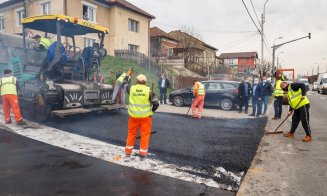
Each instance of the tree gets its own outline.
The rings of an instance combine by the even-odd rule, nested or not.
[[[201,51],[202,45],[201,36],[195,28],[191,26],[182,26],[179,30],[170,32],[169,34],[179,41],[177,48],[178,52],[178,53],[182,54],[182,56],[185,60],[185,62],[190,62],[190,60],[194,60],[195,55],[197,51]]]
[[[265,61],[264,60],[263,65],[257,65],[257,68],[259,72],[260,79],[262,80],[262,77],[264,76],[268,77],[266,76],[271,76],[272,78],[271,73],[271,69],[272,67],[270,63]]]

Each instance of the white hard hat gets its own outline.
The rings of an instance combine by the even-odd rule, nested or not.
[[[136,77],[139,82],[146,82],[146,76],[142,74],[141,74]]]

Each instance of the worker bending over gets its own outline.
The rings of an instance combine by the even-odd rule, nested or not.
[[[12,71],[8,69],[4,70],[4,77],[1,78],[0,82],[1,94],[2,98],[3,110],[5,118],[5,122],[6,124],[10,124],[11,123],[10,110],[11,108],[13,112],[15,117],[16,123],[19,125],[23,125],[27,124],[23,121],[20,110],[17,93],[18,85],[16,77],[12,76]]]
[[[296,83],[288,84],[287,82],[283,82],[279,85],[283,90],[287,92],[287,95],[290,107],[289,108],[288,116],[291,116],[294,111],[294,113],[292,119],[292,123],[290,132],[284,134],[284,137],[294,138],[294,133],[296,130],[300,121],[301,121],[303,127],[305,131],[306,135],[302,140],[304,142],[310,142],[312,141],[310,125],[309,120],[309,113],[310,103],[306,95],[306,89],[305,84],[301,83]]]
[[[199,120],[202,116],[202,112],[204,103],[205,95],[205,90],[204,86],[201,82],[194,80],[193,82],[194,86],[193,95],[193,102],[191,107],[192,107],[193,118],[198,118]],[[196,107],[198,107],[198,109],[196,112]]]
[[[129,83],[131,81],[129,76],[125,77],[123,85],[129,95],[128,113],[129,115],[128,128],[128,132],[125,151],[127,157],[129,157],[132,152],[137,134],[140,128],[140,137],[141,135],[139,154],[142,161],[147,156],[148,152],[150,136],[151,135],[152,119],[153,112],[156,111],[159,106],[159,103],[157,98],[153,91],[146,85],[146,76],[140,73],[137,77],[136,84],[131,86]]]
[[[131,69],[129,69],[127,73],[124,72],[120,74],[115,83],[115,84],[112,97],[112,102],[111,102],[112,104],[115,103],[115,100],[118,93],[120,90],[120,94],[121,104],[125,104],[125,88],[124,90],[122,83],[123,85],[123,81],[126,76],[130,77],[133,73],[134,71],[132,67]]]
[[[41,38],[41,36],[39,35],[35,35],[34,38],[38,43],[39,45],[39,49],[48,49],[51,45],[52,43],[50,39],[45,37],[46,38]]]

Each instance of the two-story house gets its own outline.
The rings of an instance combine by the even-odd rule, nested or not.
[[[160,59],[165,59],[173,57],[174,53],[174,49],[177,47],[178,43],[178,41],[171,36],[170,35],[159,28],[157,27],[153,27],[151,28],[150,29],[150,41],[151,57],[157,58]]]
[[[15,34],[22,34],[22,27],[21,23],[22,17],[45,14],[64,14],[69,16],[76,17],[101,25],[110,29],[110,35],[106,36],[104,44],[110,55],[114,55],[115,50],[127,50],[136,51],[148,55],[150,50],[150,37],[149,35],[150,23],[155,17],[125,0],[8,0],[0,4],[0,31]],[[81,48],[91,46],[94,42],[98,42],[98,38],[95,36],[89,36],[87,35],[76,39],[76,44]],[[39,33],[37,32],[30,31],[26,34],[31,37]]]
[[[244,73],[255,68],[257,60],[258,60],[258,56],[257,52],[240,52],[236,53],[222,53],[219,55],[219,59],[221,60],[223,65],[226,65],[233,69],[237,70],[237,72]]]
[[[209,74],[207,73],[217,65],[216,59],[216,53],[218,49],[212,46],[187,33],[180,30],[169,32],[169,35],[173,37],[174,39],[178,40],[178,45],[174,51],[174,55],[184,58],[186,67],[202,75]]]

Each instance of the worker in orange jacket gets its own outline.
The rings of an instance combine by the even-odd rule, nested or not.
[[[204,86],[201,82],[194,80],[193,82],[194,86],[193,95],[193,102],[191,107],[192,107],[193,118],[198,118],[199,120],[202,116],[202,112],[204,103],[205,95],[205,90]],[[196,111],[196,107],[198,107],[198,111]]]
[[[12,76],[12,71],[8,69],[4,70],[4,77],[2,77],[0,81],[0,85],[2,100],[4,114],[5,118],[5,122],[6,124],[10,124],[11,123],[10,110],[11,108],[13,112],[15,117],[16,123],[19,125],[23,125],[27,124],[23,121],[23,119],[21,115],[20,109],[18,101],[17,91],[18,85],[16,77]]]
[[[159,103],[157,98],[153,91],[146,85],[146,76],[141,74],[137,76],[137,80],[135,85],[130,86],[129,82],[130,80],[130,76],[126,76],[123,83],[123,87],[125,88],[129,95],[128,112],[129,116],[128,127],[128,132],[125,151],[127,157],[129,157],[133,150],[136,137],[139,129],[140,129],[140,146],[139,153],[141,160],[144,160],[148,153],[149,142],[151,133],[152,121],[152,116],[154,111],[159,107]]]

